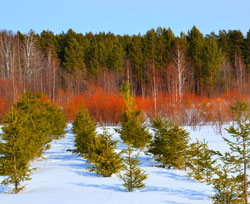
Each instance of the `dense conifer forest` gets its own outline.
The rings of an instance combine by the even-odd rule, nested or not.
[[[74,119],[81,105],[85,106],[96,121],[115,125],[119,122],[124,103],[119,93],[121,86],[127,79],[130,83],[132,91],[136,97],[136,102],[139,108],[149,117],[157,113],[168,117],[182,124],[195,125],[210,122],[222,123],[226,121],[232,120],[230,106],[236,99],[248,101],[249,89],[250,57],[250,31],[245,34],[238,30],[222,30],[217,34],[213,32],[208,35],[204,35],[195,26],[185,33],[176,36],[170,28],[159,28],[149,30],[145,33],[131,36],[127,35],[122,36],[111,33],[77,33],[70,29],[65,33],[55,34],[51,31],[44,31],[38,34],[31,30],[28,34],[3,30],[0,33],[0,112],[3,116],[21,93],[28,89],[32,92],[46,93],[50,99],[62,107],[69,120]]]

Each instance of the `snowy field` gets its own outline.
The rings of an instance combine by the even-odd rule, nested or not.
[[[33,173],[32,180],[28,181],[24,191],[16,195],[7,193],[10,189],[4,186],[0,185],[0,204],[56,204],[81,203],[104,204],[156,204],[160,203],[175,204],[206,204],[211,203],[209,196],[213,195],[213,191],[211,187],[193,180],[187,176],[186,171],[158,168],[152,166],[156,164],[149,156],[141,154],[140,158],[141,162],[140,166],[147,171],[149,175],[144,189],[130,193],[125,191],[121,181],[116,175],[108,179],[87,171],[86,168],[88,166],[83,159],[72,154],[65,150],[73,148],[74,137],[69,124],[68,133],[65,138],[52,142],[51,149],[46,152],[45,157],[48,159],[35,161],[31,166],[39,168]],[[208,142],[210,148],[224,152],[227,147],[223,141],[221,135],[216,135],[212,127],[208,126],[198,131],[193,131],[188,127],[186,128],[190,133],[193,142],[197,137],[201,142],[205,137]],[[124,148],[124,145],[120,143],[119,146],[120,149]],[[115,132],[111,126],[108,131]],[[114,135],[115,140],[119,138],[118,135]],[[4,178],[0,177],[0,183]],[[225,136],[225,130],[222,135]]]

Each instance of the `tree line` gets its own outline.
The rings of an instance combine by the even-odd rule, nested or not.
[[[104,87],[105,91],[119,92],[120,85],[128,79],[131,83],[133,92],[140,96],[156,95],[159,91],[177,93],[181,96],[185,92],[191,92],[201,95],[208,95],[236,88],[243,91],[244,86],[247,81],[250,65],[250,31],[244,36],[240,30],[222,30],[217,34],[213,33],[204,36],[194,25],[188,32],[175,36],[171,29],[161,28],[148,30],[144,35],[139,34],[131,36],[127,35],[122,36],[111,33],[102,33],[94,34],[90,32],[85,34],[77,33],[70,29],[65,33],[55,34],[51,31],[44,31],[39,34],[30,31],[27,35],[20,32],[0,31],[0,76],[2,80],[9,79],[9,84],[12,89],[12,98],[16,99],[18,90],[24,90],[28,87],[37,91],[46,92],[50,98],[54,98],[58,88],[71,89],[76,92],[84,91],[88,82],[96,83]]]

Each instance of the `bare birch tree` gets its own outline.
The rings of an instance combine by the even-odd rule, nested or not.
[[[175,51],[173,56],[174,66],[177,72],[177,79],[178,93],[180,100],[182,99],[183,95],[183,90],[185,78],[185,57],[183,52],[179,44],[177,44],[176,47],[176,51]]]

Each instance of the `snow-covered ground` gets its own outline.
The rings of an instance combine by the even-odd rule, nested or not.
[[[0,185],[0,204],[56,204],[81,203],[104,204],[156,204],[160,203],[175,204],[206,204],[211,203],[209,196],[213,195],[213,191],[211,187],[193,180],[187,176],[186,171],[158,168],[153,166],[155,163],[153,159],[143,154],[140,157],[141,163],[141,167],[145,169],[149,175],[146,181],[146,187],[142,190],[130,193],[125,191],[121,181],[116,175],[108,179],[87,171],[86,168],[88,166],[83,159],[65,150],[73,148],[74,137],[69,124],[68,133],[65,138],[52,142],[51,149],[47,151],[45,155],[47,159],[35,161],[31,166],[39,168],[33,173],[32,180],[28,181],[26,188],[22,193],[16,195],[7,193],[10,189],[4,186]],[[216,135],[212,127],[208,126],[198,131],[192,131],[189,127],[185,128],[191,133],[192,142],[197,138],[202,141],[204,137],[208,142],[209,146],[215,150],[225,151],[227,148],[220,135]],[[113,137],[119,139],[116,133]],[[120,142],[120,148],[125,148]],[[114,132],[112,127],[108,130]],[[3,177],[0,177],[0,182],[2,181]]]

